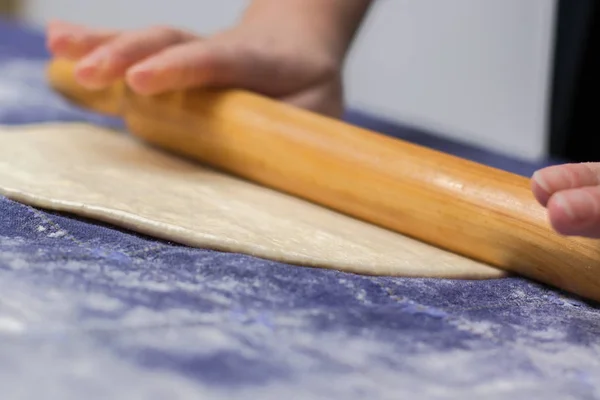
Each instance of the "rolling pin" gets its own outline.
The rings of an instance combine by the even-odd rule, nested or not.
[[[600,241],[577,237],[565,237],[554,232],[547,219],[546,210],[533,198],[527,178],[393,138],[304,110],[243,90],[197,89],[150,96],[137,95],[120,82],[105,90],[91,91],[79,86],[74,78],[74,65],[67,60],[55,59],[49,63],[48,78],[52,87],[71,101],[99,112],[122,117],[129,132],[147,143],[253,182],[309,201],[350,216],[405,235],[435,246],[544,283],[592,300],[600,301]]]

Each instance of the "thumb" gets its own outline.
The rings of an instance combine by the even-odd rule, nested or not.
[[[268,75],[264,63],[252,52],[234,43],[229,43],[210,39],[206,40],[197,40],[170,47],[152,56],[137,64],[127,71],[126,78],[128,84],[136,92],[149,95],[169,91],[201,86],[219,87],[226,86],[233,86],[260,91],[267,81]]]

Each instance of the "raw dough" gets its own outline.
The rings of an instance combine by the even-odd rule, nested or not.
[[[299,199],[200,166],[152,148],[123,133],[89,125],[69,123],[0,128],[0,193],[11,199],[37,207],[72,213],[106,222],[156,237],[190,246],[242,253],[298,265],[329,268],[363,274],[474,279],[496,278],[506,275],[502,271],[436,248],[406,237],[348,217]]]

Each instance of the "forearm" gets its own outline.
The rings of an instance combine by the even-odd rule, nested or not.
[[[373,0],[254,0],[247,9],[242,20],[268,25],[278,31],[300,36],[328,46],[333,54],[340,60],[344,58]]]

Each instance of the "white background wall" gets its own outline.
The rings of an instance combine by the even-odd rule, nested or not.
[[[378,0],[349,58],[346,77],[349,104],[390,119],[432,129],[440,134],[526,158],[535,158],[544,154],[546,142],[546,114],[555,0]],[[173,24],[206,34],[234,23],[246,4],[247,0],[172,0],[164,1],[130,0],[27,0],[26,15],[29,20],[40,25],[53,17],[99,26],[129,28],[159,23]]]

